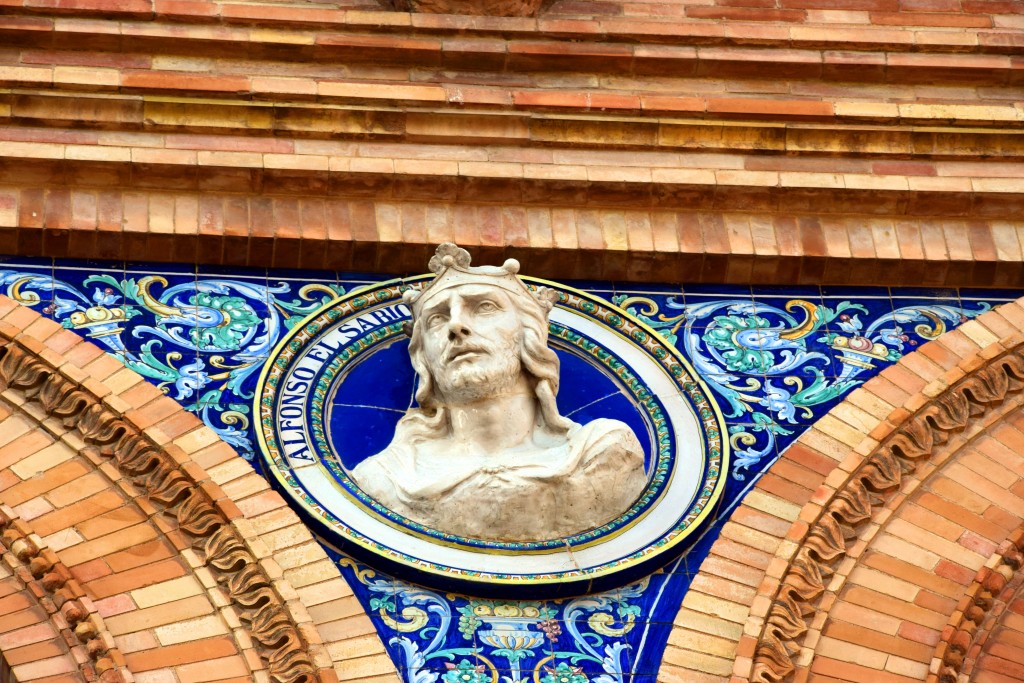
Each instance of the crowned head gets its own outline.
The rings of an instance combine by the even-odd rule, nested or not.
[[[529,302],[539,307],[545,319],[558,297],[554,291],[544,286],[532,292],[518,276],[520,265],[516,259],[508,259],[500,266],[471,266],[471,257],[468,251],[452,243],[440,244],[428,263],[428,267],[436,276],[423,290],[406,290],[403,301],[410,306],[414,322],[433,297],[451,288],[467,285],[483,285],[497,287],[516,297],[526,297]]]
[[[500,266],[472,266],[469,252],[453,244],[446,243],[439,246],[428,264],[435,278],[422,290],[407,290],[403,299],[412,311],[410,358],[420,379],[415,398],[424,411],[433,412],[452,402],[457,395],[477,401],[503,388],[503,382],[525,374],[540,402],[545,423],[551,428],[565,431],[570,423],[558,415],[554,402],[558,387],[559,364],[557,356],[547,345],[549,314],[559,295],[545,286],[531,291],[518,276],[519,262],[510,258]]]

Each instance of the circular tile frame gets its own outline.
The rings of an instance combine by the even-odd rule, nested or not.
[[[330,363],[319,355],[320,366],[333,365],[333,375],[312,380],[303,425],[318,461],[294,465],[278,426],[291,423],[275,418],[290,371],[308,362],[309,353],[343,325],[380,315],[396,316],[404,289],[423,286],[431,275],[376,284],[336,299],[295,326],[276,347],[260,378],[255,399],[260,450],[273,482],[328,544],[400,577],[438,587],[485,595],[492,592],[555,595],[583,592],[624,583],[680,555],[720,501],[728,469],[729,447],[722,413],[685,358],[641,321],[600,298],[553,282],[523,277],[528,286],[549,286],[560,295],[552,313],[551,344],[557,346],[575,346],[575,351],[614,372],[650,424],[668,422],[653,445],[647,489],[635,505],[605,525],[572,537],[529,544],[464,539],[419,525],[376,504],[362,493],[334,460],[324,416],[332,385],[345,377],[341,361],[351,363],[401,334],[401,319],[394,318],[349,339]],[[679,502],[692,492],[683,512],[665,513]],[[680,443],[680,434],[695,434],[700,444]],[[670,403],[672,416],[651,417]],[[664,530],[655,536],[645,526]]]

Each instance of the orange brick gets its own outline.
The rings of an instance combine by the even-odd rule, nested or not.
[[[181,644],[168,646],[152,650],[141,651],[126,655],[126,663],[132,671],[147,671],[160,668],[166,668],[188,663],[215,659],[236,654],[237,647],[231,638],[223,637],[214,637]]]

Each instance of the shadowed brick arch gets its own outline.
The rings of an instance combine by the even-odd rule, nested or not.
[[[973,633],[967,645],[977,680],[996,680],[984,672],[1024,659],[1024,640],[1018,636],[1017,611],[997,609],[1003,621],[970,612],[978,621],[963,618],[978,598],[990,608],[992,594],[1014,587],[1020,527],[1024,518],[1024,308],[1017,301],[986,314],[925,345],[855,391],[789,448],[731,517],[682,603],[659,676],[662,681],[731,681],[876,680],[880,681],[955,680],[942,665],[952,648],[964,648],[964,637],[953,638],[960,627]],[[996,628],[994,641],[981,633],[981,624]],[[1020,599],[1003,596],[1020,610]]]
[[[267,681],[293,683],[394,679],[394,667],[347,584],[298,519],[261,477],[198,419],[99,348],[11,300],[0,297],[0,587],[0,680],[168,681]]]
[[[1021,570],[1024,559],[1024,527],[1019,527],[996,551],[979,571],[971,585],[960,600],[942,635],[929,669],[928,683],[956,681],[961,675],[973,680],[1024,680],[1024,598],[1021,594],[1024,587],[1024,574]]]

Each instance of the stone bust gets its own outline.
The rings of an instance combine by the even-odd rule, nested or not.
[[[630,427],[617,420],[597,419],[582,425],[559,415],[555,399],[559,382],[559,357],[547,346],[548,315],[558,295],[545,287],[532,293],[516,275],[520,264],[511,258],[500,267],[471,267],[469,253],[448,242],[439,246],[429,265],[436,276],[422,291],[407,291],[405,299],[412,312],[409,353],[419,381],[415,396],[419,407],[409,409],[397,425],[394,438],[385,450],[363,461],[350,474],[363,491],[394,512],[439,531],[485,540],[521,542],[555,539],[585,531],[617,517],[635,501],[646,486],[643,449]]]

